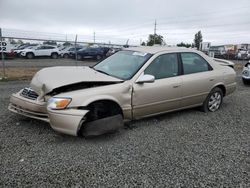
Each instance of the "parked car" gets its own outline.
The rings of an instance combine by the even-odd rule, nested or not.
[[[83,48],[84,47],[75,47],[77,48],[73,47],[69,47],[65,49],[64,49],[61,51],[60,52],[61,57],[65,58],[69,58],[69,57],[73,56],[74,52],[75,54],[75,49],[77,51]]]
[[[54,59],[58,58],[59,54],[59,50],[56,47],[48,45],[40,45],[35,48],[27,49],[23,49],[21,53],[22,58],[23,57],[27,57],[25,58],[31,59],[35,57],[48,56]]]
[[[225,47],[226,46],[211,46],[209,49],[209,53],[212,53],[210,52],[214,53],[214,57],[217,58],[222,58],[226,59],[227,57],[227,53]]]
[[[2,59],[2,55],[4,59],[13,59],[15,57],[13,49],[13,45],[8,42],[3,41],[1,42],[0,40],[0,59]]]
[[[9,51],[11,52],[3,52],[3,55],[4,59],[11,59],[15,58],[15,55],[13,50]],[[2,55],[0,51],[0,61],[2,59]]]
[[[20,57],[21,56],[21,52],[25,50],[23,49],[33,49],[37,47],[39,45],[35,44],[31,44],[33,45],[26,45],[21,47],[14,50],[14,53],[16,57]]]
[[[108,47],[100,47],[101,50],[103,50],[104,56],[105,57],[107,57],[107,53],[109,52],[110,48]]]
[[[238,49],[238,51],[236,55],[236,59],[238,59],[245,60],[250,59],[250,54],[248,50],[244,49]]]
[[[117,53],[117,52],[122,50],[122,48],[110,48],[106,55],[107,57],[112,55],[116,53]]]
[[[250,84],[250,61],[247,63],[246,63],[243,69],[242,74],[242,79],[244,84]]]
[[[118,52],[102,61],[93,67],[82,66],[84,67],[51,67],[40,70],[33,78],[29,87],[23,89],[16,93],[12,94],[10,99],[9,110],[18,114],[49,122],[52,128],[59,132],[72,135],[79,135],[81,134],[85,136],[101,134],[112,131],[123,126],[123,121],[128,121],[142,118],[173,111],[200,106],[204,112],[215,112],[220,108],[224,97],[234,92],[236,88],[236,72],[230,67],[221,65],[200,51],[184,48],[146,47],[138,47],[136,48],[131,48]]]
[[[77,60],[82,60],[87,58],[89,59],[93,59],[100,60],[104,58],[106,54],[105,53],[103,49],[98,47],[97,48],[93,48],[89,47],[90,48],[84,48],[77,51],[77,54],[73,53],[75,54],[71,57],[77,57]]]

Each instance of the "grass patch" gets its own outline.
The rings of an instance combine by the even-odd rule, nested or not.
[[[6,75],[6,76],[7,77],[3,78],[3,72],[0,73],[0,79],[1,77],[0,81],[4,81],[21,80],[31,80],[35,73],[41,69],[38,68],[7,68],[5,69]]]

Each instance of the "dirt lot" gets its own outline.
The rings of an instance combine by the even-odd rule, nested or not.
[[[26,86],[28,82],[22,81],[0,82],[0,187],[238,187],[246,188],[250,186],[250,87],[242,84],[239,70],[237,72],[237,91],[224,99],[222,108],[217,112],[207,114],[194,109],[177,112],[133,122],[123,129],[113,134],[87,139],[59,134],[52,130],[47,123],[15,115],[7,110],[8,103],[10,94]],[[237,63],[237,66],[242,66],[242,63]]]
[[[36,72],[41,69],[46,67],[59,66],[91,66],[97,63],[96,61],[88,60],[82,61],[78,61],[71,59],[65,59],[61,58],[57,59],[43,58],[32,59],[18,58],[16,59],[11,60],[7,60],[5,61],[6,69],[6,75],[8,80],[31,80],[31,79]],[[3,73],[1,68],[0,71],[0,77],[3,77]],[[2,69],[2,64],[1,67]]]

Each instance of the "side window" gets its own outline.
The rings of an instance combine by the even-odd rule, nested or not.
[[[184,74],[189,74],[201,72],[209,71],[210,69],[208,62],[202,58],[202,57],[197,54],[193,53],[181,53],[182,62],[183,64],[183,68]]]
[[[173,53],[174,54],[165,54],[158,57],[148,66],[144,72],[146,74],[152,75],[155,76],[155,79],[159,79],[173,77],[178,75],[178,61],[177,54]]]

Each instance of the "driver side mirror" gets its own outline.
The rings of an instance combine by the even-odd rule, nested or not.
[[[146,74],[141,75],[137,80],[136,83],[142,84],[145,83],[153,83],[155,81],[155,77],[152,75]]]

